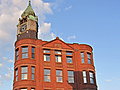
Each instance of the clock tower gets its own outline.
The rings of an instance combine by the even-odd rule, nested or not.
[[[31,5],[31,1],[29,1],[29,3],[25,11],[22,13],[21,18],[19,18],[19,22],[17,26],[17,40],[26,39],[37,39],[38,37],[37,38],[38,30],[38,18],[35,14],[34,10],[33,10]]]

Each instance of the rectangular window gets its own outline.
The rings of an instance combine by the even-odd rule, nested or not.
[[[56,82],[63,82],[62,70],[56,70]]]
[[[31,90],[35,90],[33,87]]]
[[[87,53],[88,60],[88,64],[92,64],[91,61],[91,54],[89,53]]]
[[[56,55],[55,58],[56,58],[56,62],[63,62],[61,60],[61,56]]]
[[[28,58],[28,47],[27,46],[23,46],[22,49],[22,56],[23,60],[24,58]]]
[[[19,89],[22,90],[28,90],[26,89]]]
[[[68,83],[74,83],[74,71],[68,71]]]
[[[50,61],[50,55],[46,55],[48,54],[44,55],[44,61]]]
[[[31,67],[32,72],[31,70],[32,74],[31,79],[34,80],[35,78],[35,67]]]
[[[84,71],[82,72],[83,76],[83,83],[87,83],[87,76],[86,71]]]
[[[35,59],[35,47],[32,47],[32,59]]]
[[[46,53],[50,53],[50,50],[47,49],[42,52]]]
[[[50,73],[51,73],[50,69],[44,69],[44,81],[46,82],[50,82],[51,81],[50,77]]]
[[[22,67],[21,68],[21,79],[23,80],[28,79],[28,67],[26,66]]]
[[[72,58],[73,57],[68,56],[66,57],[67,63],[73,63]]]
[[[56,49],[55,54],[61,54],[61,51],[57,50]]]
[[[19,58],[19,49],[16,49],[15,53],[16,59],[17,61]]]
[[[18,69],[19,68],[15,69],[15,81],[18,81]]]
[[[72,52],[67,51],[66,54],[67,55],[72,55]]]
[[[89,72],[90,79],[90,83],[93,84],[94,84],[94,74],[91,72]]]
[[[82,63],[85,63],[84,56],[84,52],[79,53],[81,54],[81,57]]]

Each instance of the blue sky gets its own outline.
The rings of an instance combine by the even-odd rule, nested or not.
[[[120,83],[120,70],[119,72],[120,67],[119,62],[120,64],[120,54],[119,56],[120,47],[119,49],[120,43],[120,39],[119,41],[120,35],[120,1],[118,0],[42,0],[32,0],[32,4],[33,8],[39,17],[39,38],[43,39],[44,40],[51,40],[58,36],[63,40],[66,42],[70,43],[74,43],[74,42],[82,44],[87,44],[91,45],[94,49],[94,58],[97,76],[97,82],[99,89],[100,90],[119,90]],[[26,7],[28,3],[28,0],[16,0],[0,0],[0,47],[0,90],[7,90],[11,88],[12,88],[13,71],[14,53],[14,43],[16,39],[16,26],[18,22],[18,19]]]

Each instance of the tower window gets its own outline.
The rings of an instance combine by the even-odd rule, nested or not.
[[[88,64],[92,64],[91,59],[91,54],[89,53],[87,53],[88,60]]]
[[[68,71],[68,83],[74,83],[74,71]]]
[[[45,56],[44,54],[44,61],[50,61],[50,55],[46,54]]]
[[[56,82],[63,82],[62,71],[63,70],[56,70]]]
[[[89,72],[90,82],[92,84],[94,84],[94,76],[93,72]]]
[[[23,80],[28,79],[28,67],[27,66],[23,66],[22,68],[21,66],[21,79]]]
[[[35,59],[35,47],[32,47],[32,59]]]
[[[44,69],[44,81],[48,82],[52,81],[50,79],[50,69]]]
[[[23,58],[28,58],[28,46],[23,46],[22,49],[22,58],[25,59]]]
[[[66,57],[67,63],[73,63],[72,58],[73,57],[68,56]]]
[[[34,80],[35,78],[35,67],[33,65],[31,68],[32,72],[31,70],[32,74],[32,75],[31,79]]]
[[[86,71],[84,71],[82,72],[83,76],[83,83],[87,83],[87,76]]]
[[[84,58],[84,52],[79,53],[81,54],[81,57],[82,63],[85,63]]]
[[[67,55],[72,55],[72,52],[67,51],[66,54]]]
[[[61,60],[61,56],[56,55],[55,58],[56,58],[56,62],[63,62]]]
[[[16,49],[15,53],[15,57],[17,61],[19,58],[19,49]]]
[[[15,69],[15,81],[18,81],[18,69],[19,68]]]

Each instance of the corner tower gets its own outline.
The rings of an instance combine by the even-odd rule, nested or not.
[[[33,39],[37,39],[38,37],[37,38],[38,30],[38,18],[35,14],[34,10],[33,10],[31,5],[31,1],[29,1],[29,3],[25,11],[22,13],[21,18],[19,18],[19,22],[17,26],[17,40],[25,39],[29,38]]]

